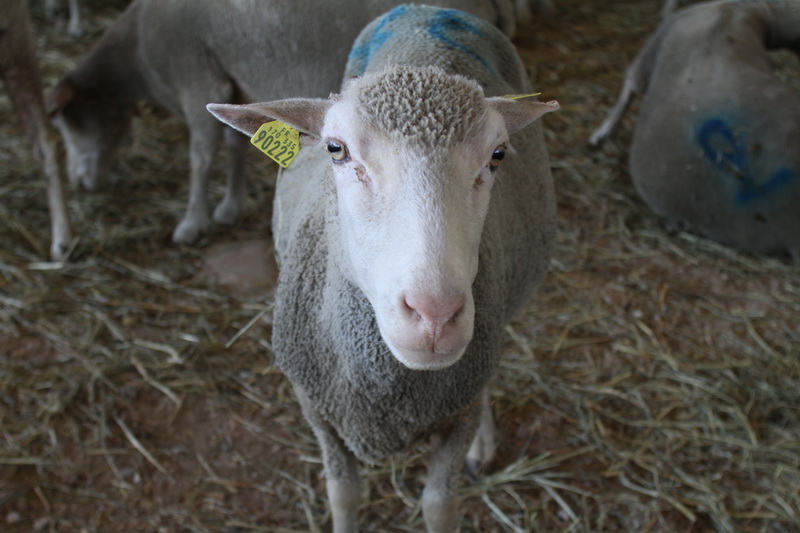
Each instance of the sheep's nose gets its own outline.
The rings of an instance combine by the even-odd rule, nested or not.
[[[404,297],[405,310],[410,319],[414,320],[435,340],[441,335],[445,327],[454,323],[464,310],[467,299],[465,295],[445,296],[433,296],[424,292],[407,292]]]

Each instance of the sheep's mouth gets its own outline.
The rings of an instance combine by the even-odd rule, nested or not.
[[[451,350],[439,350],[435,351],[429,350],[420,350],[403,348],[389,344],[392,355],[402,364],[406,367],[412,370],[441,370],[449,367],[459,361],[466,351],[466,346]]]

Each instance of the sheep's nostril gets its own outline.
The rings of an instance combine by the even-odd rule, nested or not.
[[[434,335],[440,334],[443,327],[456,321],[463,311],[465,307],[467,299],[465,295],[449,296],[432,296],[423,292],[409,292],[404,296],[403,301],[406,311],[413,319],[419,322]]]

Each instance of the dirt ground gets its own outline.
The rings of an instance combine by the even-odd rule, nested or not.
[[[637,197],[627,173],[627,150],[636,109],[635,102],[614,138],[597,151],[587,148],[587,137],[614,101],[627,65],[659,20],[660,0],[557,0],[558,11],[521,28],[515,42],[545,99],[558,99],[564,109],[543,118],[558,197],[559,234],[549,276],[534,301],[509,328],[504,361],[491,396],[501,436],[492,470],[462,484],[461,530],[465,532],[674,532],[800,532],[800,268],[784,259],[743,254],[689,233],[669,231]],[[248,206],[244,219],[231,228],[216,228],[194,247],[172,245],[169,238],[188,197],[187,135],[180,121],[158,109],[142,106],[112,174],[113,186],[100,193],[70,192],[70,209],[78,237],[65,264],[47,263],[48,218],[43,185],[6,94],[0,93],[0,442],[0,532],[311,532],[331,530],[318,449],[287,381],[273,365],[269,324],[276,266],[270,259],[270,218],[275,169],[253,149],[248,155]],[[427,446],[423,443],[409,453],[364,469],[363,531],[418,531],[423,528],[418,499],[424,482]],[[32,2],[42,68],[48,88],[83,55],[127,2],[86,1],[84,36],[68,37],[63,19],[45,20],[39,1]],[[220,156],[212,195],[221,197],[225,160]],[[800,72],[796,58],[781,57],[790,72]]]

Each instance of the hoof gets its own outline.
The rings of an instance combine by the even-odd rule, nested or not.
[[[172,238],[173,242],[184,244],[192,244],[196,242],[203,233],[208,230],[209,222],[202,223],[198,223],[194,221],[184,219],[176,228],[173,233]]]
[[[69,241],[62,242],[54,240],[51,244],[50,251],[50,259],[53,261],[59,261],[63,259],[66,255],[69,248]]]
[[[228,225],[234,224],[239,218],[241,214],[241,206],[234,202],[225,201],[223,200],[215,209],[213,216],[213,220],[219,224]]]

